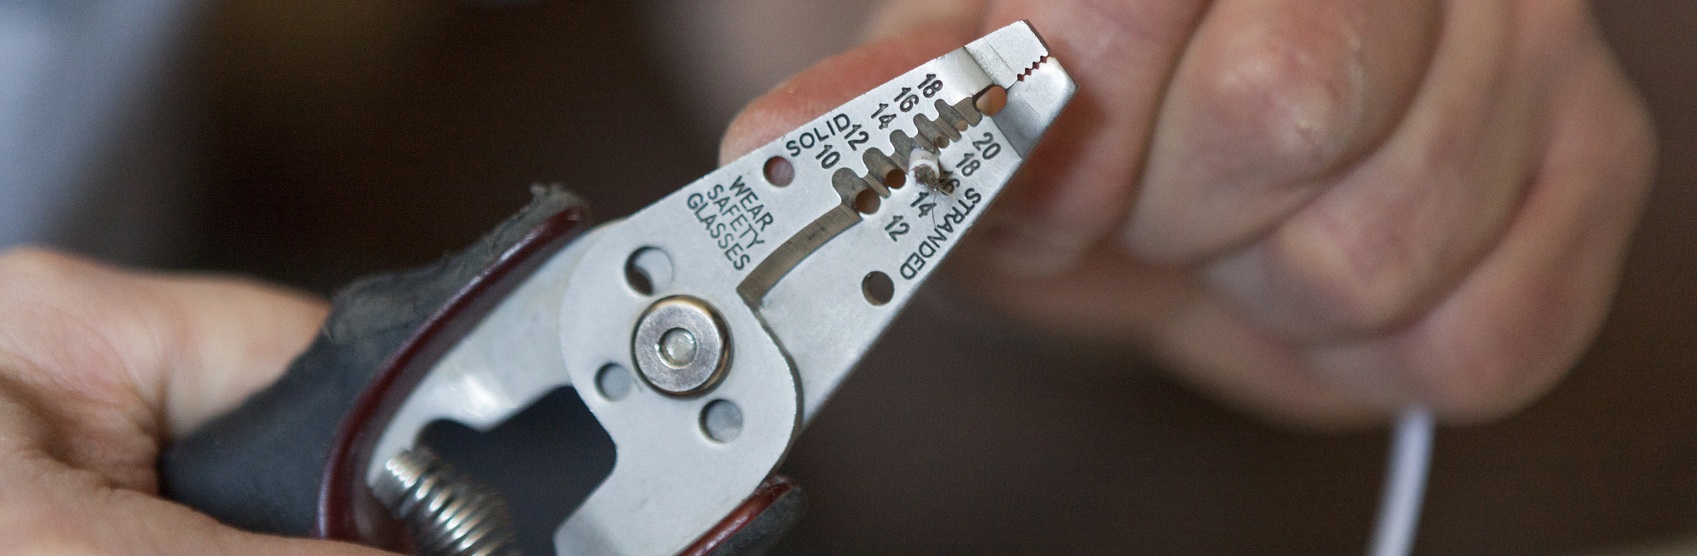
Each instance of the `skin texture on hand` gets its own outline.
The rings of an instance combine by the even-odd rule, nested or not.
[[[43,251],[0,252],[0,493],[1,554],[134,555],[384,554],[374,550],[341,543],[272,537],[235,530],[183,506],[158,498],[155,460],[163,444],[233,406],[281,374],[289,360],[309,343],[328,311],[323,301],[230,278],[165,276],[127,273]]]
[[[1005,312],[1045,327],[1146,346],[1184,381],[1271,420],[1325,428],[1375,422],[1409,404],[1427,405],[1453,423],[1495,418],[1528,404],[1565,374],[1592,339],[1609,308],[1626,244],[1645,199],[1655,150],[1647,114],[1599,34],[1586,3],[1577,1],[1180,0],[896,0],[883,6],[866,46],[819,63],[749,105],[728,129],[720,157],[728,161],[919,63],[1020,18],[1030,20],[1079,84],[1079,93],[992,212],[995,221],[965,244],[950,269],[956,279]]]

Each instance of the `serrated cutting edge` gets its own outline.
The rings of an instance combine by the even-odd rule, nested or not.
[[[1028,67],[1019,75],[1018,79],[1022,81],[1033,72],[1047,60],[1049,56],[1044,56],[1037,62]]]
[[[1027,21],[1023,21],[1002,28],[964,47],[998,86],[1011,88],[1042,65],[1049,55],[1048,46]]]

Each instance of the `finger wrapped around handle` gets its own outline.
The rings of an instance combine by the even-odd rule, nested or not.
[[[326,459],[344,420],[374,377],[426,325],[443,317],[444,311],[462,301],[471,285],[490,277],[489,270],[509,261],[514,249],[534,239],[532,231],[564,215],[575,222],[588,221],[582,200],[557,186],[533,188],[534,201],[468,248],[422,268],[361,278],[335,295],[332,311],[313,344],[293,361],[284,376],[237,407],[173,443],[158,460],[163,493],[231,525],[255,531],[289,535],[307,535],[313,526]]]

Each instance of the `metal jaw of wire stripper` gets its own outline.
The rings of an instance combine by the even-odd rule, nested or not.
[[[555,531],[557,554],[653,555],[727,553],[735,536],[794,487],[771,476],[798,435],[961,237],[980,220],[1076,90],[1075,85],[1032,28],[1022,22],[1007,26],[891,80],[625,218],[568,239],[577,213],[567,210],[545,220],[507,246],[387,357],[340,426],[328,453],[316,505],[315,532],[323,536],[399,546],[434,554],[512,554],[499,500],[459,473],[448,471],[414,443],[426,424],[445,419],[487,430],[558,387],[572,385],[613,441],[618,456],[611,472]],[[411,522],[413,540],[396,545],[388,512]]]

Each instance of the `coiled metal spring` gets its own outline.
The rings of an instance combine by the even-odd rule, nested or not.
[[[403,452],[385,463],[383,474],[373,492],[396,518],[406,523],[411,531],[416,548],[421,556],[522,556],[517,546],[510,510],[496,491],[472,477],[458,471],[427,448],[420,446]]]

